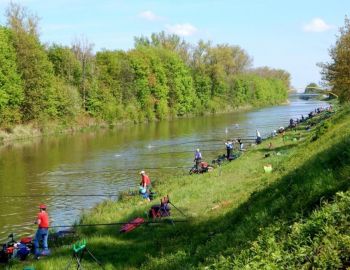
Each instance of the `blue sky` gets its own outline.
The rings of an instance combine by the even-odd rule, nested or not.
[[[144,35],[148,36],[154,32],[164,31],[180,35],[187,41],[194,43],[200,39],[211,40],[214,44],[221,43],[226,43],[242,46],[254,60],[254,66],[269,66],[275,68],[283,68],[291,73],[293,86],[297,88],[303,88],[310,82],[320,82],[321,78],[316,63],[329,61],[328,50],[335,42],[339,27],[343,25],[345,16],[350,14],[350,0],[244,0],[210,0],[172,0],[145,1],[103,0],[23,0],[18,2],[40,17],[40,34],[42,42],[70,45],[75,38],[83,36],[95,45],[95,51],[103,49],[121,49],[125,50],[133,48],[133,37]],[[5,0],[0,0],[0,22],[3,26],[6,22],[4,14],[9,1]]]

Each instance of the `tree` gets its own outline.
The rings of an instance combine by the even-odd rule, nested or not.
[[[81,65],[81,72],[82,72],[80,85],[79,88],[81,92],[83,103],[83,107],[86,111],[87,110],[86,103],[87,96],[87,92],[91,86],[91,81],[94,69],[93,62],[93,54],[92,50],[94,45],[88,41],[86,37],[82,37],[80,38],[76,38],[72,45],[72,49],[76,57],[80,63]]]
[[[21,80],[20,76],[17,72],[16,54],[12,43],[12,39],[10,30],[0,26],[0,95],[0,125],[17,123],[20,121],[21,117],[20,109],[24,98],[23,88],[23,84]]]
[[[195,91],[193,86],[193,82],[189,68],[185,64],[181,59],[175,52],[163,49],[164,50],[159,50],[159,52],[165,72],[166,76],[166,82],[169,90],[167,98],[167,102],[173,113],[179,116],[187,114],[193,111],[194,104],[196,97]]]
[[[146,47],[150,46],[152,47],[161,48],[176,52],[182,59],[185,63],[189,63],[189,50],[190,46],[189,44],[185,42],[185,40],[180,38],[180,36],[173,34],[167,34],[163,31],[159,33],[152,33],[150,38],[143,36],[134,38],[134,42],[135,48],[137,48],[141,46],[146,46]]]
[[[316,83],[312,82],[313,83],[309,83],[306,87],[304,91],[304,93],[311,93],[316,92],[319,88],[319,87]]]
[[[55,76],[56,76],[64,80],[65,82],[78,87],[80,86],[82,74],[82,69],[80,63],[73,53],[72,49],[66,46],[62,46],[57,44],[54,44],[49,47],[47,51],[49,59],[53,65]]]
[[[338,37],[334,47],[331,48],[329,52],[331,58],[331,62],[327,63],[322,63],[318,65],[322,68],[321,74],[324,81],[328,82],[328,86],[332,87],[332,91],[339,96],[339,100],[342,102],[350,102],[350,21],[346,16],[344,26],[340,28],[340,34]]]
[[[291,79],[290,73],[284,70],[280,69],[275,69],[265,66],[264,67],[260,67],[253,69],[250,70],[249,73],[257,74],[258,75],[267,78],[273,78],[282,80],[287,88],[291,88],[290,83],[290,77]]]
[[[13,43],[16,51],[18,72],[21,76],[24,84],[24,91],[25,95],[22,109],[24,119],[29,120],[41,117],[52,116],[56,115],[56,102],[52,85],[54,78],[53,68],[42,45],[40,43],[37,33],[37,26],[38,18],[30,13],[24,8],[16,4],[11,3],[7,11],[7,22],[13,34]]]

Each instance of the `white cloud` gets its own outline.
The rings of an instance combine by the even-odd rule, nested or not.
[[[188,23],[186,23],[184,24],[166,25],[166,30],[170,33],[175,34],[181,36],[190,36],[197,32],[197,28],[194,26]]]
[[[312,21],[304,25],[303,30],[306,32],[323,32],[329,30],[333,28],[333,26],[326,23],[325,21],[320,18],[314,18]]]
[[[147,10],[148,11],[144,11],[140,13],[139,12],[139,17],[146,20],[151,21],[155,21],[160,19],[160,17],[155,14],[151,11]]]

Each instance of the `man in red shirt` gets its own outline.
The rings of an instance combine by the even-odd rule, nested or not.
[[[141,171],[140,173],[141,177],[141,181],[140,186],[141,186],[146,189],[150,187],[151,186],[151,182],[149,177],[146,175],[145,171]]]
[[[39,212],[37,217],[37,221],[34,223],[38,224],[38,229],[35,236],[34,243],[35,253],[37,259],[41,255],[47,255],[49,254],[48,245],[48,238],[49,218],[48,214],[46,211],[46,205],[41,204],[39,207]],[[40,243],[41,240],[42,242],[43,251],[41,253],[39,249]]]

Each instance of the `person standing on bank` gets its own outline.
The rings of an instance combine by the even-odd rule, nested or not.
[[[34,241],[34,249],[36,258],[39,258],[40,255],[47,255],[49,254],[48,243],[48,237],[49,231],[48,233],[49,223],[49,217],[47,212],[46,211],[47,207],[43,204],[42,203],[39,207],[39,211],[36,222],[35,222],[38,226]],[[40,243],[42,240],[42,252],[40,252]]]
[[[232,151],[234,146],[232,141],[231,140],[227,140],[227,142],[225,144],[227,152],[227,159],[229,160],[232,155]]]
[[[239,144],[239,150],[241,151],[245,150],[243,149],[244,145],[241,138],[238,138],[237,141]]]
[[[259,130],[256,130],[256,144],[260,144],[262,141],[262,140]]]
[[[199,169],[199,165],[202,159],[202,155],[199,149],[196,149],[195,156],[194,155],[194,160],[196,164],[196,168],[198,172]]]

